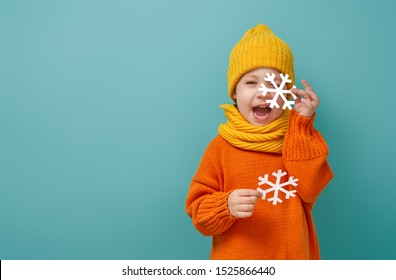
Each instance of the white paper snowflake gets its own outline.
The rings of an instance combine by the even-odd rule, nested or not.
[[[268,93],[275,93],[274,99],[265,101],[270,104],[270,106],[271,110],[274,106],[277,108],[281,107],[278,105],[277,100],[279,96],[284,100],[284,104],[282,108],[283,109],[287,108],[291,110],[295,99],[297,99],[296,95],[291,92],[291,90],[284,89],[284,87],[286,83],[291,84],[291,80],[289,79],[289,75],[287,74],[284,76],[281,72],[280,76],[282,81],[280,85],[278,86],[275,81],[275,75],[274,73],[268,74],[270,73],[266,73],[267,78],[264,78],[264,80],[270,82],[272,86],[273,87],[267,88],[264,83],[261,83],[260,88],[257,89],[263,93],[261,94],[265,96]],[[294,100],[289,100],[286,97],[287,94],[291,94]],[[296,88],[294,84],[292,88]]]
[[[273,172],[272,175],[277,178],[275,184],[269,181],[268,178],[268,174],[265,174],[264,177],[259,176],[261,177],[258,178],[260,182],[257,184],[260,186],[264,184],[267,184],[271,186],[271,188],[264,190],[260,189],[262,188],[257,188],[258,191],[262,193],[262,199],[265,200],[266,198],[266,194],[273,191],[275,195],[271,198],[267,199],[270,203],[272,200],[272,204],[275,205],[279,202],[280,203],[284,202],[277,196],[279,195],[279,191],[283,192],[286,196],[285,198],[288,199],[291,197],[295,197],[296,190],[291,190],[289,191],[283,188],[283,187],[288,185],[297,186],[297,184],[298,178],[294,179],[293,176],[289,177],[288,181],[281,184],[280,182],[281,178],[287,174],[287,172],[282,172],[282,170],[278,170],[278,172]]]

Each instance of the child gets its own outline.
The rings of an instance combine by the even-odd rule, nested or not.
[[[186,203],[186,210],[194,225],[203,235],[212,236],[211,259],[320,259],[319,248],[311,212],[315,202],[320,193],[332,178],[333,174],[327,162],[328,148],[322,136],[313,126],[319,99],[307,81],[301,81],[305,89],[290,89],[297,96],[293,110],[281,108],[286,101],[279,96],[276,101],[280,107],[270,107],[269,100],[274,99],[274,93],[263,93],[259,89],[262,83],[268,88],[275,85],[264,79],[274,74],[277,86],[281,86],[282,76],[288,74],[293,86],[294,82],[293,55],[287,44],[279,38],[266,26],[260,24],[248,31],[232,50],[230,57],[228,73],[228,93],[236,104],[221,105],[229,122],[219,125],[219,135],[213,139],[206,149],[196,174],[192,180]],[[271,184],[278,187],[271,190]]]

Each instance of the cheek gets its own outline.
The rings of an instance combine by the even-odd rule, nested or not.
[[[273,109],[272,114],[273,112],[273,118],[276,119],[280,117],[283,112],[282,106],[279,107],[281,108]]]
[[[285,102],[281,96],[279,95],[277,99],[277,102],[279,105],[283,105]],[[288,98],[288,96],[285,97]]]

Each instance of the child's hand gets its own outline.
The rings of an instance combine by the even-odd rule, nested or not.
[[[263,195],[259,191],[250,189],[237,189],[230,193],[228,200],[228,207],[231,214],[236,218],[245,218],[250,217],[253,213],[254,206],[258,198]]]
[[[294,93],[298,97],[295,101],[294,110],[300,114],[301,115],[307,117],[311,117],[315,112],[320,102],[319,98],[318,97],[309,84],[306,80],[302,80],[302,83],[305,89],[305,90],[300,89],[296,88],[291,89],[292,93]]]

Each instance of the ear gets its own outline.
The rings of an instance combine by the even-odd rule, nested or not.
[[[236,99],[237,96],[235,90],[232,95],[232,97],[235,101],[237,98]]]

